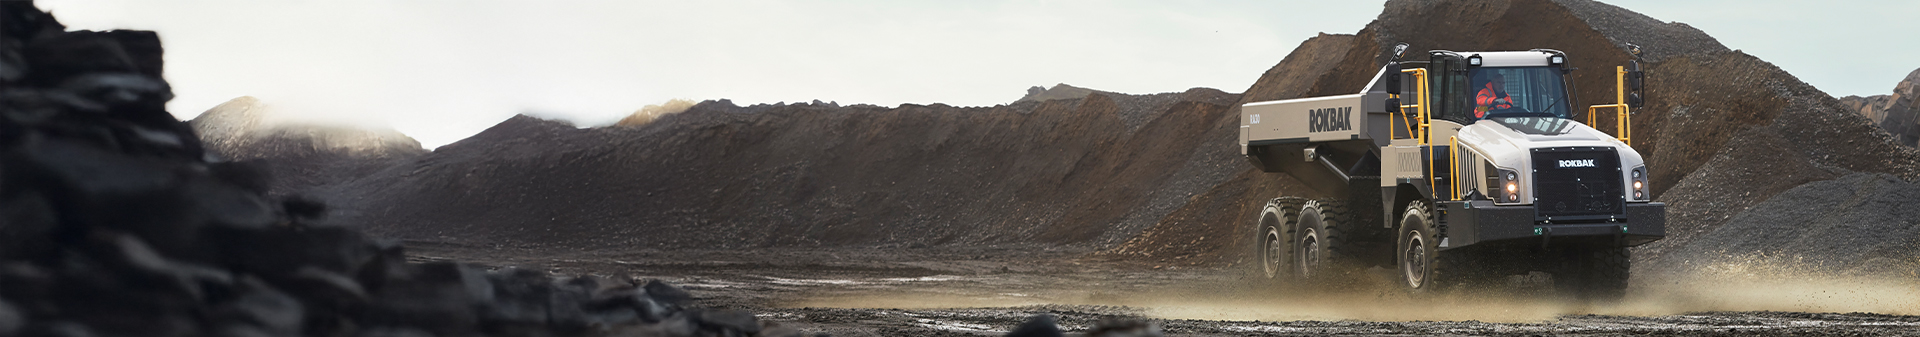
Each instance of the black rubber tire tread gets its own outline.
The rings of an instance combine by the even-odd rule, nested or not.
[[[1321,270],[1315,271],[1312,278],[1322,281],[1338,280],[1354,271],[1355,261],[1358,252],[1349,251],[1356,248],[1350,245],[1349,233],[1352,229],[1347,227],[1350,218],[1344,203],[1336,199],[1317,199],[1313,202],[1302,205],[1300,213],[1303,217],[1307,215],[1309,207],[1320,216],[1318,227],[1313,230],[1320,235],[1321,259]],[[1293,241],[1295,260],[1298,264],[1302,248],[1297,246],[1304,240],[1305,228],[1297,228],[1307,224],[1302,223],[1294,229]],[[1295,268],[1297,273],[1302,268]]]
[[[1291,265],[1293,249],[1290,245],[1279,250],[1283,256],[1279,257],[1280,265],[1275,268],[1279,271],[1269,276],[1266,269],[1267,237],[1267,224],[1265,220],[1270,216],[1276,219],[1274,223],[1283,238],[1291,238],[1294,233],[1292,229],[1297,222],[1301,209],[1308,199],[1296,197],[1280,197],[1269,200],[1256,220],[1252,235],[1254,242],[1252,247],[1254,251],[1252,255],[1256,260],[1253,271],[1258,275],[1271,281],[1278,282],[1292,279],[1293,274]],[[1282,244],[1292,242],[1288,240]]]
[[[1395,260],[1395,269],[1406,289],[1411,293],[1417,295],[1441,294],[1451,291],[1462,282],[1470,271],[1462,263],[1471,256],[1454,256],[1459,254],[1444,254],[1438,250],[1438,229],[1435,222],[1433,211],[1425,201],[1412,201],[1408,206],[1396,231]],[[1423,279],[1421,287],[1415,288],[1407,275],[1407,252],[1410,240],[1409,233],[1416,230],[1423,234],[1422,241],[1427,249],[1427,272]],[[1418,218],[1419,224],[1408,222],[1413,218]]]

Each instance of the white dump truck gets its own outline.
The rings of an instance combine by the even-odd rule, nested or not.
[[[1665,204],[1652,201],[1644,158],[1630,146],[1629,112],[1642,105],[1639,63],[1616,67],[1616,104],[1589,106],[1583,123],[1576,120],[1568,54],[1555,50],[1472,52],[1430,50],[1425,61],[1402,61],[1407,46],[1401,43],[1367,86],[1356,94],[1249,103],[1242,106],[1241,151],[1252,164],[1268,172],[1283,172],[1333,198],[1314,199],[1284,196],[1269,200],[1251,230],[1264,276],[1279,282],[1331,280],[1372,265],[1396,269],[1407,289],[1421,294],[1475,284],[1497,284],[1511,275],[1545,272],[1563,293],[1589,300],[1615,300],[1624,294],[1631,266],[1627,248],[1663,238],[1665,227]],[[1593,128],[1594,116],[1606,109],[1616,113],[1615,136]]]

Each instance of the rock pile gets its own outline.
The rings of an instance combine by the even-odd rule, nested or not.
[[[265,170],[245,163],[210,161],[190,125],[174,119],[163,107],[172,94],[161,76],[161,44],[156,33],[142,31],[68,32],[50,15],[25,2],[0,2],[0,179],[0,336],[389,336],[480,335],[556,336],[579,335],[710,336],[795,335],[793,330],[767,329],[749,312],[688,309],[690,294],[664,283],[584,277],[559,279],[542,272],[519,270],[486,271],[456,263],[407,264],[399,245],[369,239],[350,229],[313,224],[326,206],[298,198],[267,197]]]
[[[1840,99],[1849,109],[1862,114],[1888,132],[1896,136],[1902,145],[1913,146],[1920,145],[1920,69],[1916,69],[1895,86],[1891,94],[1862,97],[1858,96],[1848,96]]]

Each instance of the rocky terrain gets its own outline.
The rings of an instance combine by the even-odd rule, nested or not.
[[[162,48],[158,34],[146,31],[70,31],[31,2],[0,2],[0,126],[0,336],[438,336],[497,335],[526,336],[800,336],[797,330],[766,325],[748,311],[697,309],[687,291],[661,282],[624,277],[562,276],[529,269],[480,267],[445,261],[412,264],[398,243],[366,237],[351,228],[318,224],[327,205],[301,198],[270,195],[272,174],[306,171],[269,169],[251,161],[227,161],[208,154],[208,145],[237,147],[273,159],[290,158],[252,150],[343,152],[384,149],[390,145],[328,141],[338,138],[274,136],[308,141],[301,147],[249,138],[247,118],[215,114],[201,123],[178,122],[164,107],[172,92],[162,75]],[[230,131],[207,133],[222,143],[203,144],[195,130]],[[327,135],[298,129],[290,135]],[[401,137],[400,145],[419,146]]]
[[[1638,58],[1648,71],[1648,106],[1635,112],[1633,145],[1649,159],[1654,197],[1670,205],[1668,238],[1637,250],[1636,270],[1651,275],[1691,262],[1718,259],[1717,246],[1693,246],[1734,219],[1776,219],[1747,213],[1762,203],[1805,208],[1818,203],[1784,192],[1809,183],[1862,174],[1912,180],[1919,155],[1843,101],[1827,95],[1763,60],[1722,45],[1703,31],[1595,1],[1390,1],[1379,18],[1354,35],[1325,34],[1309,39],[1239,95],[1201,87],[1179,93],[1129,95],[1061,85],[1031,89],[1020,101],[989,107],[906,104],[898,107],[811,102],[741,107],[724,100],[702,102],[672,114],[649,114],[647,123],[585,128],[521,115],[455,144],[313,191],[337,206],[336,219],[384,236],[421,241],[530,247],[616,249],[628,247],[896,247],[1020,245],[1087,252],[1097,258],[1159,265],[1230,266],[1243,259],[1247,243],[1240,231],[1264,200],[1278,195],[1322,196],[1283,174],[1257,172],[1232,151],[1239,103],[1346,93],[1363,85],[1389,45],[1405,41],[1418,49],[1477,50],[1559,49],[1573,55],[1576,66],[1602,70]],[[1573,76],[1581,104],[1607,104],[1613,89],[1611,72],[1582,70]],[[1881,232],[1899,232],[1912,226],[1901,221],[1848,224]],[[1874,204],[1844,204],[1838,213],[1885,213]],[[1818,260],[1838,258],[1825,252],[1773,249],[1770,254],[1804,254]],[[1628,54],[1629,43],[1643,47],[1644,55]],[[1612,113],[1598,122],[1611,132]]]
[[[821,102],[740,106],[724,99],[646,110],[617,125],[587,128],[522,115],[432,152],[393,132],[265,125],[256,100],[238,99],[184,124],[150,104],[165,101],[157,39],[136,32],[60,33],[52,18],[11,1],[6,6],[6,69],[34,69],[26,75],[1,71],[7,82],[6,164],[0,167],[7,208],[0,286],[0,332],[69,330],[60,317],[93,330],[131,327],[70,317],[85,296],[13,286],[60,284],[49,280],[147,278],[214,284],[222,296],[84,283],[82,291],[166,299],[133,311],[143,325],[172,324],[210,331],[231,322],[269,331],[464,334],[512,334],[529,325],[581,334],[580,324],[692,333],[827,332],[843,335],[994,335],[1021,330],[1033,313],[1053,313],[1026,331],[1156,330],[1178,335],[1309,334],[1720,334],[1881,333],[1915,325],[1916,307],[1874,302],[1913,299],[1911,276],[1920,271],[1919,226],[1905,206],[1920,175],[1920,154],[1883,126],[1912,88],[1904,83],[1886,98],[1835,99],[1761,59],[1724,46],[1700,30],[1587,0],[1389,1],[1377,19],[1355,34],[1323,34],[1304,41],[1240,94],[1205,88],[1137,96],[1056,84],[1007,104],[985,107],[906,104],[897,107]],[[1669,203],[1668,238],[1634,250],[1635,291],[1649,305],[1618,308],[1569,307],[1526,297],[1461,316],[1371,316],[1400,298],[1379,290],[1306,301],[1315,308],[1249,303],[1241,273],[1251,240],[1243,234],[1264,201],[1280,195],[1326,197],[1284,174],[1259,172],[1234,151],[1239,105],[1249,102],[1350,93],[1368,81],[1388,47],[1404,41],[1417,50],[1562,50],[1573,56],[1578,104],[1612,104],[1612,67],[1634,59],[1626,44],[1642,45],[1649,105],[1633,116],[1633,146],[1648,158],[1655,200]],[[86,171],[37,153],[35,140],[110,134],[121,148],[82,150],[158,158],[139,164],[192,173],[161,183],[110,179],[84,184],[66,175]],[[1815,289],[1824,293],[1773,291],[1790,303],[1728,300],[1755,297],[1720,285],[1773,279],[1837,281],[1842,286],[1739,289]],[[89,85],[132,91],[140,106],[94,108],[74,96]],[[241,257],[280,246],[255,237],[294,238],[280,249],[324,251],[264,266]],[[84,54],[103,36],[130,58],[109,62],[41,62]],[[1195,315],[1152,311],[1180,306],[1140,298],[1170,298],[1233,304]],[[298,319],[251,316],[255,302],[302,308]],[[155,215],[147,208],[168,201],[229,207]],[[124,218],[64,220],[109,205],[134,205]],[[439,321],[372,322],[380,313],[404,311]],[[322,303],[320,293],[355,288],[352,305]],[[147,222],[213,224],[185,231],[141,229]],[[1742,313],[1726,310],[1863,311],[1877,314]],[[677,296],[648,278],[687,283],[692,299]],[[143,80],[78,76],[97,72],[141,73]],[[1170,319],[1163,326],[1109,318],[1142,316]],[[794,324],[799,330],[762,330],[761,319]],[[1431,324],[1358,322],[1344,320],[1451,320]],[[1310,314],[1248,317],[1229,313],[1249,311]],[[761,316],[680,307],[753,310]],[[421,308],[396,304],[411,298],[429,298]],[[245,213],[250,219],[191,220]],[[206,162],[203,150],[234,161]],[[209,267],[226,279],[193,274]],[[1598,123],[1613,132],[1611,113]]]
[[[1920,69],[1916,69],[1894,87],[1891,94],[1862,97],[1858,96],[1847,96],[1839,99],[1850,109],[1865,116],[1899,138],[1900,143],[1909,146],[1916,146],[1920,141],[1920,107],[1920,91],[1920,73]]]

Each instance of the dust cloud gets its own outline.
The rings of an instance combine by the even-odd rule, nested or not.
[[[1275,285],[1230,271],[1216,271],[1217,275],[1169,276],[1176,281],[1161,280],[1139,284],[1066,280],[996,280],[957,278],[946,281],[823,291],[781,306],[789,307],[908,309],[1003,308],[1043,305],[1073,305],[1121,307],[1142,316],[1169,319],[1252,321],[1478,321],[1494,323],[1548,322],[1567,315],[1661,316],[1713,311],[1768,311],[1920,315],[1920,277],[1915,277],[1913,265],[1920,265],[1920,259],[1888,267],[1897,271],[1866,274],[1814,270],[1786,259],[1752,259],[1697,268],[1687,275],[1648,276],[1636,279],[1627,297],[1616,303],[1588,304],[1554,293],[1550,274],[1510,275],[1506,283],[1459,290],[1443,295],[1413,296],[1403,292],[1389,269],[1373,268],[1334,289]],[[1143,278],[1130,273],[1110,279]],[[1093,278],[1098,276],[1079,275],[1068,278]]]

